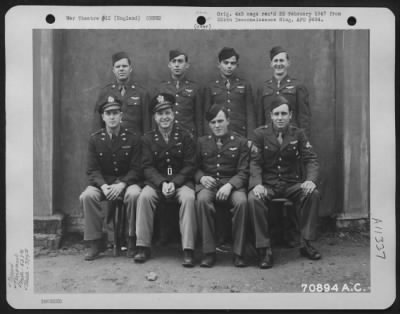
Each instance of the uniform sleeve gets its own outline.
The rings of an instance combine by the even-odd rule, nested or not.
[[[252,88],[250,84],[247,84],[246,89],[246,104],[247,132],[247,137],[250,137],[256,127],[256,124],[254,112],[254,100]]]
[[[305,86],[301,85],[298,85],[297,88],[297,99],[296,99],[298,107],[298,119],[299,127],[304,129],[306,131],[306,135],[310,138],[311,114],[311,113],[309,105],[309,99],[308,92]]]
[[[256,148],[251,151],[250,162],[250,171],[249,186],[249,190],[253,189],[256,185],[261,184],[262,184],[262,167],[263,159],[262,155],[263,149],[263,137],[261,132],[257,130],[253,133],[252,139],[253,137],[253,144]]]
[[[142,114],[143,118],[143,131],[142,129],[143,134],[151,130],[152,126],[151,124],[152,122],[152,117],[149,110],[150,98],[150,94],[148,91],[144,91],[142,96],[143,102],[142,106],[143,110]]]
[[[184,185],[187,181],[192,180],[195,170],[195,145],[194,141],[189,134],[185,134],[184,141],[184,150],[183,148],[184,155],[183,166],[179,172],[173,177],[172,181],[175,185],[177,187]]]
[[[142,180],[141,153],[141,145],[140,138],[136,136],[132,142],[130,166],[128,171],[127,174],[119,179],[121,182],[125,182],[128,186],[139,182]]]
[[[97,157],[94,137],[89,138],[88,155],[88,159],[87,172],[89,184],[93,186],[98,187],[100,188],[103,184],[107,184],[101,172],[101,167]]]
[[[202,90],[198,85],[197,87],[194,101],[195,111],[194,117],[196,126],[197,136],[198,137],[202,136],[203,134],[204,118],[202,94]]]
[[[204,117],[203,121],[204,131],[203,133],[204,135],[209,134],[209,129],[207,120],[205,118],[205,114],[208,110],[212,104],[213,100],[211,89],[211,87],[210,86],[206,86],[204,90],[204,107],[203,105],[204,112]]]
[[[305,177],[305,181],[311,181],[317,183],[319,172],[319,165],[317,156],[312,147],[303,129],[299,129],[299,136],[301,155],[304,166],[305,173],[303,177]]]
[[[246,139],[242,139],[240,143],[240,154],[238,163],[237,168],[237,174],[231,178],[228,182],[229,183],[236,189],[239,189],[243,187],[247,187],[248,180],[249,174],[249,150]]]
[[[196,151],[196,163],[197,167],[194,178],[195,179],[195,183],[200,183],[200,180],[205,174],[201,167],[202,163],[201,144],[200,139],[197,140]]]
[[[154,167],[153,154],[152,150],[151,149],[151,144],[149,140],[145,135],[142,139],[142,165],[145,179],[152,183],[153,185],[158,187],[160,186],[162,182],[167,181],[165,177],[159,173],[159,171]]]
[[[257,91],[257,93],[254,111],[256,114],[256,127],[266,124],[265,117],[265,115],[263,103],[263,90],[264,89],[260,88]]]

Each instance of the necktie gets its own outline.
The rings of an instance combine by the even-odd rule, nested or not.
[[[280,145],[282,145],[283,139],[282,132],[278,132],[278,136],[277,139]]]
[[[223,144],[222,143],[221,139],[219,138],[218,137],[216,144],[219,151],[221,149]]]
[[[121,85],[119,88],[121,95],[124,96],[126,92],[126,89],[124,85]]]
[[[228,79],[225,83],[226,88],[229,89],[230,87],[230,82]]]

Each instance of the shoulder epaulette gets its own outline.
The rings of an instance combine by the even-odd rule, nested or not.
[[[105,132],[105,129],[103,128],[101,129],[100,129],[92,133],[90,136],[93,136],[100,133]]]

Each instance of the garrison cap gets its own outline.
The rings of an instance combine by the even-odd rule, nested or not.
[[[187,54],[184,52],[178,49],[173,49],[175,50],[170,50],[169,53],[169,59],[170,61],[175,58],[181,55],[184,55],[185,56],[185,60],[189,59],[188,58]]]
[[[272,60],[276,55],[280,53],[285,52],[287,53],[287,50],[280,46],[277,46],[273,47],[270,51],[270,56],[271,62]]]
[[[99,113],[103,113],[104,111],[113,110],[121,110],[122,105],[120,101],[112,96],[109,96],[103,100],[99,107]]]
[[[114,66],[115,62],[116,62],[120,60],[125,58],[128,59],[129,65],[131,62],[131,61],[127,53],[122,51],[120,52],[118,52],[112,55],[112,63]]]
[[[218,55],[219,62],[220,61],[233,57],[231,56],[235,56],[238,61],[239,59],[239,55],[235,50],[235,49],[229,47],[225,47],[223,48],[222,48]]]
[[[150,109],[153,114],[157,112],[158,111],[163,110],[168,108],[172,108],[176,101],[174,96],[170,94],[166,93],[161,93],[157,95],[151,100],[150,107]]]
[[[271,103],[270,109],[271,113],[273,110],[281,105],[286,104],[288,107],[290,112],[292,109],[290,103],[285,97],[279,95],[274,98]]]
[[[221,104],[213,104],[206,113],[205,116],[205,117],[208,123],[209,122],[216,117],[219,112],[222,111],[225,113],[226,118],[229,118],[229,113],[226,107]]]

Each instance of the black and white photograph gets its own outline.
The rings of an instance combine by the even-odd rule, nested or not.
[[[301,308],[341,309],[384,308],[395,302],[395,219],[394,52],[394,15],[384,8],[320,8],[80,7],[20,7],[11,9],[6,17],[6,82],[7,294],[8,303],[16,308],[240,309]],[[16,16],[30,16],[26,26],[11,31]],[[25,93],[18,87],[20,74],[25,76]],[[378,65],[376,60],[385,60],[385,66]]]

